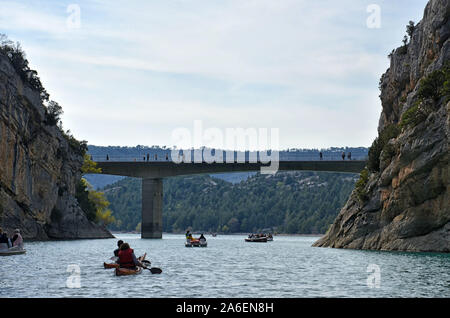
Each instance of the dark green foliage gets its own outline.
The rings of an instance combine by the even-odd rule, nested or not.
[[[449,97],[450,67],[450,62],[448,62],[440,69],[434,71],[420,81],[418,92],[418,97],[423,100],[430,98],[436,101],[444,96]]]
[[[411,107],[406,111],[403,113],[400,124],[400,127],[403,128],[410,126],[414,127],[415,126],[421,122],[426,119],[426,115],[423,111],[419,111],[420,101],[418,101]]]
[[[437,110],[438,102],[440,99],[444,97],[446,102],[450,99],[450,62],[448,62],[440,69],[434,71],[420,81],[417,95],[418,99],[413,106],[403,113],[400,123],[402,129],[408,126],[413,127],[426,120],[430,113]]]
[[[359,180],[357,182],[355,186],[355,188],[357,195],[359,199],[362,203],[368,200],[368,194],[365,188],[367,184],[369,177],[369,173],[368,169],[365,169],[361,171]]]
[[[81,178],[76,187],[76,192],[75,196],[81,208],[85,213],[89,221],[96,221],[96,207],[94,203],[89,200],[89,194],[87,184],[83,179],[82,180]]]
[[[56,102],[54,101],[50,101],[46,109],[46,118],[45,123],[48,125],[52,126],[57,125],[60,121],[60,117],[63,113],[62,107]]]
[[[387,143],[383,148],[383,150],[381,156],[382,156],[381,160],[385,161],[389,160],[389,161],[397,154],[396,150],[392,144],[391,143]]]
[[[379,157],[381,153],[383,147],[379,139],[379,137],[376,137],[371,146],[369,149],[368,156],[368,162],[367,166],[370,171],[379,171],[380,162],[380,158]]]
[[[380,155],[382,151],[385,147],[390,139],[395,138],[399,135],[400,129],[398,125],[392,124],[387,126],[374,141],[369,149],[368,158],[368,167],[369,171],[374,172],[378,172],[380,169]]]
[[[10,61],[14,68],[21,78],[23,82],[29,85],[33,89],[39,92],[42,101],[48,101],[49,95],[44,88],[35,70],[30,69],[28,60],[27,60],[24,52],[21,47],[19,43],[14,43],[8,39],[6,35],[0,33],[0,53],[6,56]]]
[[[242,182],[235,184],[207,176],[169,178],[164,180],[163,215],[163,230],[167,232],[181,232],[190,227],[196,231],[245,232],[254,232],[264,229],[270,229],[285,233],[325,233],[352,191],[356,180],[354,175],[334,173],[294,172],[296,173],[278,173],[274,176],[270,176],[257,174]],[[105,193],[118,224],[112,225],[111,230],[133,231],[141,220],[141,179],[126,178],[106,187]]]
[[[413,34],[416,27],[414,22],[413,21],[409,21],[409,23],[406,28],[406,31],[409,37],[411,38]]]
[[[87,145],[87,141],[80,141],[75,138],[70,132],[70,130],[65,131],[67,132],[62,131],[63,135],[66,139],[68,141],[69,145],[75,152],[76,153],[82,156],[84,156],[86,153],[88,148]]]
[[[403,46],[405,46],[406,48],[408,41],[408,37],[405,35],[402,41],[403,42]]]

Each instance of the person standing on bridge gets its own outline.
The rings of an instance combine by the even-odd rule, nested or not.
[[[147,162],[149,161],[149,156],[148,152],[146,156]]]
[[[109,155],[107,153],[106,158],[106,160],[109,161]]]
[[[342,160],[345,160],[345,152],[342,152]]]
[[[323,159],[323,155],[321,151],[319,154],[320,158],[321,161]]]
[[[155,154],[155,161],[157,161],[157,154]]]
[[[351,152],[349,152],[347,158],[348,156],[348,160],[351,160]]]

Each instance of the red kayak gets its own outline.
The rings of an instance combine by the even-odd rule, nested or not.
[[[104,262],[104,267],[105,269],[118,268],[119,266],[119,264],[115,263],[108,263]]]
[[[137,269],[133,269],[123,268],[117,267],[115,270],[115,275],[118,276],[132,275],[136,275],[142,273],[142,268],[140,267],[135,268]]]

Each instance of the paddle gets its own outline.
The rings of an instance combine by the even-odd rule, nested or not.
[[[142,268],[150,270],[152,274],[161,274],[162,272],[163,271],[159,268],[155,267],[149,268],[145,266],[142,266]]]

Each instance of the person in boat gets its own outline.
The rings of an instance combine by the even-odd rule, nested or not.
[[[114,256],[118,257],[118,254],[120,250],[120,246],[124,243],[122,240],[119,240],[117,243],[118,248],[115,250],[114,251]]]
[[[10,241],[8,237],[6,232],[3,232],[2,228],[0,228],[0,249],[6,249],[10,247],[11,246]]]
[[[136,257],[134,253],[133,249],[131,249],[128,243],[124,243],[120,246],[120,250],[118,254],[119,259],[118,262],[121,268],[137,269],[135,268],[138,266],[143,267],[143,265]]]
[[[202,243],[202,244],[206,242],[206,238],[204,237],[203,233],[202,233],[199,238],[200,243]]]
[[[12,242],[13,247],[16,247],[23,248],[23,239],[20,233],[20,230],[18,229],[17,228],[14,232],[14,234],[11,240]]]
[[[192,235],[193,234],[189,232],[191,231],[187,231],[186,234],[186,239],[189,240],[193,240],[194,239]]]

